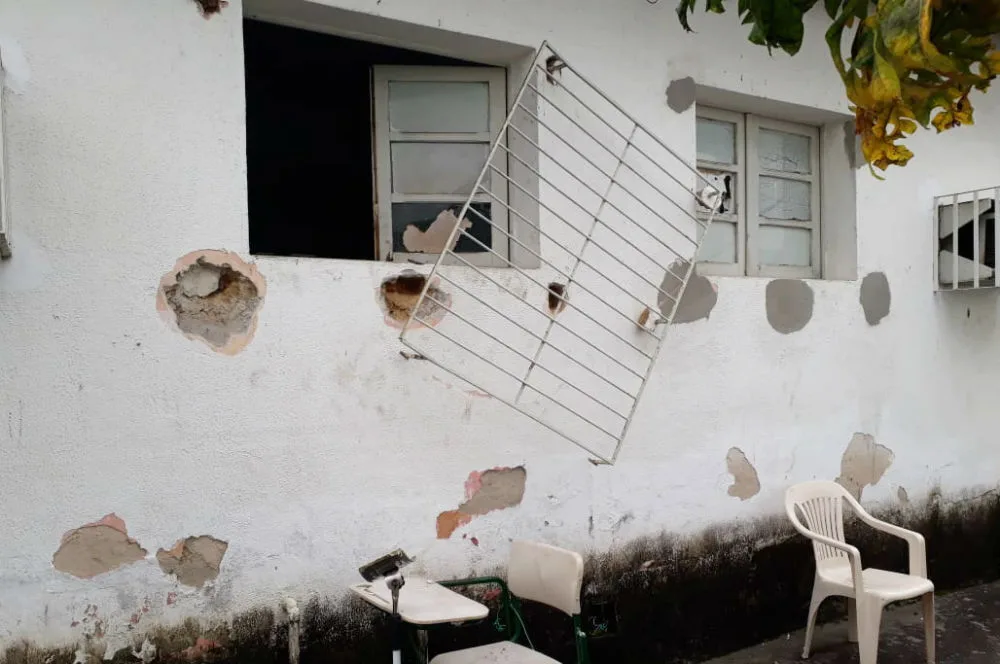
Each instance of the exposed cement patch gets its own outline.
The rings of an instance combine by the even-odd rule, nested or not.
[[[566,284],[555,282],[548,284],[547,305],[550,315],[555,316],[562,312],[566,307],[569,300],[569,294]]]
[[[694,79],[689,76],[683,78],[672,80],[666,90],[667,104],[670,109],[677,113],[681,113],[689,109],[694,103],[696,99],[696,85]]]
[[[191,537],[178,541],[171,550],[159,549],[156,556],[163,573],[176,576],[179,582],[185,585],[200,588],[207,582],[215,579],[219,574],[222,560],[228,548],[228,543],[210,536]]]
[[[228,6],[228,0],[194,0],[198,6],[203,17],[209,19],[214,14],[220,13],[222,9]]]
[[[767,319],[773,329],[782,334],[789,334],[803,329],[810,320],[813,312],[814,300],[814,295],[810,286],[805,281],[794,279],[775,279],[768,283],[766,289],[766,311]]]
[[[414,253],[427,253],[438,254],[444,251],[453,230],[459,221],[451,209],[444,209],[424,232],[416,226],[411,224],[406,227],[402,236],[402,241],[406,251]],[[463,219],[461,223],[461,229],[466,230],[473,225],[468,219]],[[461,236],[457,232],[448,250],[453,250]]]
[[[738,448],[734,447],[729,450],[726,457],[727,471],[734,476],[734,481],[727,491],[728,495],[739,498],[742,502],[758,494],[761,487],[757,471],[747,458],[744,452]]]
[[[81,578],[91,578],[118,568],[144,559],[147,553],[136,541],[128,536],[124,521],[113,513],[107,515],[100,520],[69,531],[63,536],[60,546],[53,556],[52,563],[57,570]]]
[[[483,515],[493,511],[505,509],[519,505],[523,498],[526,481],[526,469],[522,466],[511,468],[496,468],[484,471],[473,471],[465,484],[466,500],[457,509],[441,513],[437,520],[437,538],[446,540],[457,528],[470,522],[474,516]]]
[[[886,275],[882,272],[872,272],[864,277],[861,284],[859,300],[866,320],[869,325],[877,325],[889,314],[891,305],[891,294],[889,285]]]
[[[683,295],[677,304],[672,320],[673,324],[689,323],[702,319],[708,319],[718,300],[717,288],[709,279],[697,274],[697,267],[693,272]],[[663,317],[668,317],[674,305],[674,300],[679,294],[682,282],[678,276],[683,276],[688,268],[688,262],[679,260],[671,263],[660,287],[662,293],[658,293],[657,304]]]
[[[407,269],[398,274],[385,278],[376,292],[376,297],[385,316],[386,325],[399,328],[405,326],[416,307],[428,278],[412,270]],[[435,279],[428,289],[427,296],[421,304],[411,327],[416,328],[437,325],[447,313],[447,308],[451,308],[452,299],[450,295],[438,286],[439,280]]]
[[[203,342],[216,352],[232,355],[245,348],[252,338],[257,325],[258,313],[262,305],[266,288],[264,279],[253,265],[247,263],[234,253],[208,250],[189,253],[179,260],[172,270],[162,277],[157,293],[156,306],[162,317],[187,338]]]
[[[872,486],[877,484],[894,460],[894,454],[890,449],[876,442],[873,436],[863,433],[855,433],[845,451],[841,461],[841,472],[836,481],[849,491],[855,498],[860,500],[863,490],[867,486]]]

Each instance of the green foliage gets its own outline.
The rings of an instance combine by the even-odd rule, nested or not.
[[[992,39],[1000,33],[1000,0],[824,0],[823,5],[832,22],[826,34],[826,42],[856,117],[856,132],[860,135],[865,158],[871,166],[884,171],[891,165],[904,166],[914,154],[901,142],[920,126],[932,126],[939,132],[973,122],[973,110],[969,95],[973,89],[985,91],[1000,72],[1000,54]],[[770,50],[778,48],[793,56],[801,49],[804,33],[804,16],[818,0],[738,0],[738,11],[744,25],[751,25],[749,40]],[[676,11],[683,27],[690,32],[689,17],[696,9],[696,0],[680,0]],[[706,12],[725,13],[725,0],[706,0]],[[849,54],[845,58],[841,47],[846,29],[854,32]]]

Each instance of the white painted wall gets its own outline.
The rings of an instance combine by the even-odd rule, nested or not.
[[[219,356],[167,329],[153,305],[158,281],[180,256],[197,249],[221,248],[248,254],[240,2],[206,22],[188,0],[0,1],[1,48],[26,64],[7,100],[11,214],[15,220],[17,255],[0,269],[0,641],[25,636],[48,643],[80,638],[82,611],[95,603],[111,634],[123,634],[130,614],[150,599],[149,620],[174,620],[195,612],[217,615],[317,592],[337,595],[356,578],[356,566],[398,545],[420,555],[433,573],[463,573],[499,563],[511,537],[528,537],[601,551],[648,532],[693,533],[714,522],[776,513],[789,482],[838,476],[840,456],[855,430],[870,433],[894,451],[897,460],[865,499],[885,499],[902,485],[916,498],[938,483],[947,491],[995,481],[1000,463],[993,440],[991,387],[1000,368],[995,294],[933,295],[930,208],[932,195],[997,184],[1000,155],[990,142],[1000,128],[997,97],[977,100],[978,124],[943,137],[921,136],[911,142],[918,158],[880,183],[858,171],[859,272],[885,271],[892,288],[892,313],[874,329],[863,320],[857,282],[814,282],[815,314],[806,329],[787,337],[765,321],[764,279],[716,279],[720,297],[710,319],[674,328],[618,466],[594,467],[575,449],[499,404],[472,396],[427,363],[402,360],[395,331],[386,326],[373,293],[383,277],[401,268],[381,263],[265,258],[257,262],[268,288],[255,339],[236,357]],[[697,35],[683,35],[669,3],[508,0],[341,0],[340,7],[526,45],[547,39],[681,152],[694,157],[694,114],[670,112],[663,96],[668,81],[688,74],[705,84],[835,111],[846,105],[821,41],[822,20],[809,21],[809,43],[795,61],[748,45],[735,16],[696,16]],[[54,571],[51,559],[63,532],[117,512],[150,559],[87,581]],[[459,504],[470,471],[524,463],[528,485],[522,506],[477,518],[448,541],[435,541],[435,517]],[[207,533],[230,542],[219,580],[206,592],[189,591],[161,573],[152,554],[182,537]],[[742,448],[761,476],[762,492],[745,503],[727,495],[726,451]],[[459,535],[476,535],[478,548]]]

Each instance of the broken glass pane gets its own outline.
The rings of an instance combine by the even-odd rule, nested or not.
[[[760,176],[759,181],[759,196],[758,201],[760,217],[771,219],[805,221],[811,220],[811,183],[766,176]]]
[[[811,231],[806,229],[761,225],[758,230],[757,238],[758,248],[758,262],[763,265],[780,266],[811,266]]]
[[[487,157],[489,146],[485,143],[454,143],[398,142],[391,145],[392,189],[393,193],[414,194],[452,194],[461,195],[470,193],[475,186],[477,177]],[[483,184],[489,188],[489,172],[488,170]]]
[[[389,104],[390,130],[401,132],[454,133],[489,132],[489,86],[484,82],[428,81],[391,81],[389,85]]]
[[[758,150],[758,160],[761,167],[766,169],[794,173],[811,173],[810,148],[810,138],[802,135],[765,129],[761,129],[759,133]]]
[[[461,211],[463,203],[404,202],[392,204],[392,218],[393,252],[438,254],[442,250],[454,225],[455,218]],[[492,249],[492,225],[470,210],[463,221],[465,231]],[[454,251],[458,253],[483,253],[488,252],[484,247],[464,235],[459,235]],[[487,202],[473,203],[470,207],[477,211],[487,219],[491,219],[491,204]]]
[[[699,262],[723,263],[737,263],[737,225],[730,222],[715,220],[709,225],[697,257]]]
[[[730,164],[736,163],[736,151],[735,147],[736,127],[733,123],[702,118],[697,118],[696,132],[697,152],[697,160],[702,161],[707,161]]]

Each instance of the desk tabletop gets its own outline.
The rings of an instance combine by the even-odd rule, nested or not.
[[[400,590],[398,610],[403,621],[415,625],[427,625],[457,623],[485,618],[489,612],[488,607],[432,581],[421,578],[406,578],[405,586]],[[373,606],[388,613],[392,611],[391,593],[383,580],[370,583],[361,583],[350,586],[351,591]]]

